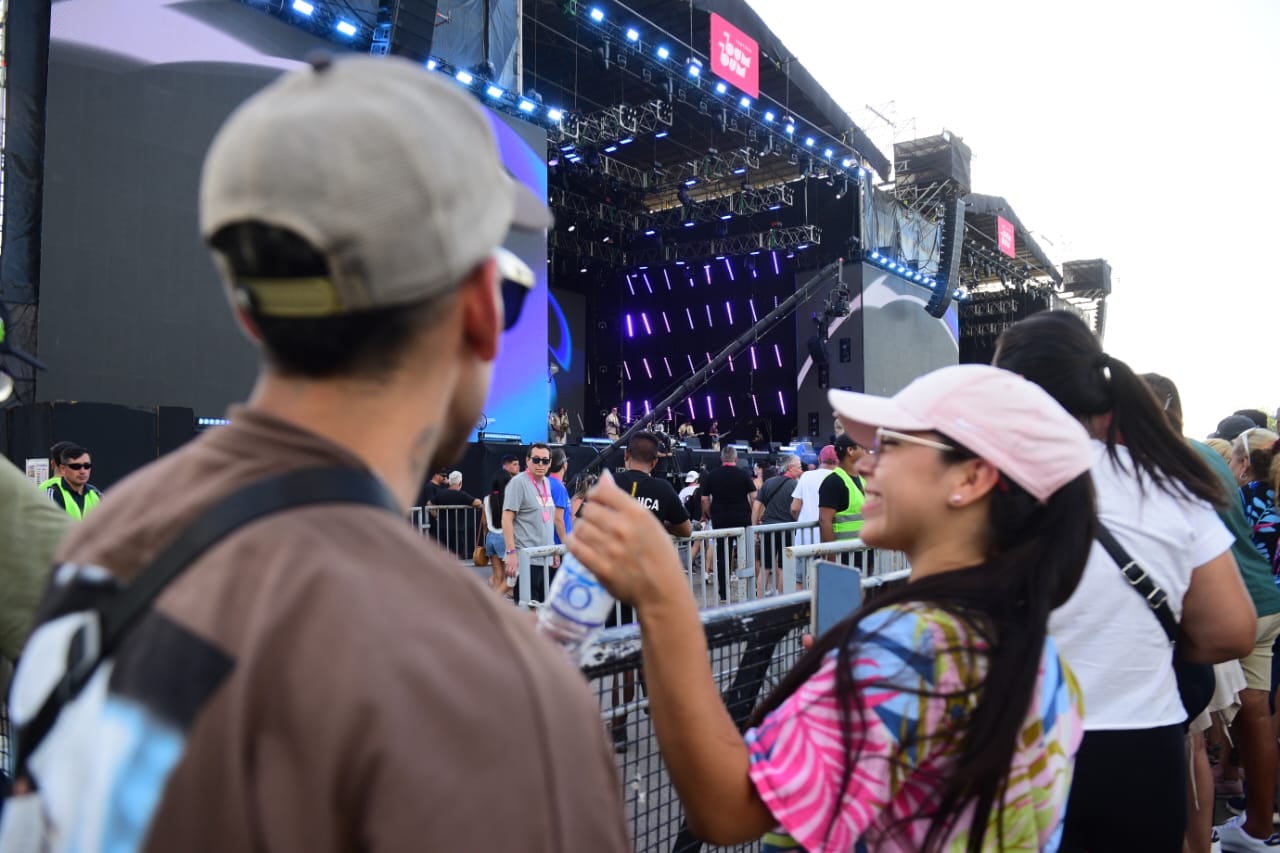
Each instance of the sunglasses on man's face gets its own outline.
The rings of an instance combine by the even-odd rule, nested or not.
[[[530,463],[533,464],[543,465],[550,464],[551,460],[549,457],[535,457],[531,456],[529,459]]]
[[[69,469],[77,471],[82,470],[90,470],[93,466],[91,462],[89,463],[65,463],[64,466]]]

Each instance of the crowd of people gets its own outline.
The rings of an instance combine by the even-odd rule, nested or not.
[[[993,365],[951,365],[919,378],[891,398],[831,391],[843,431],[808,470],[793,456],[772,472],[740,468],[734,447],[680,492],[652,475],[661,444],[651,433],[631,436],[622,471],[565,488],[566,456],[543,442],[508,460],[482,497],[465,493],[455,463],[480,413],[503,332],[513,326],[532,275],[500,246],[511,231],[547,228],[546,205],[507,174],[486,113],[463,91],[406,60],[320,57],[249,98],[220,129],[206,158],[199,197],[200,229],[223,278],[234,317],[261,352],[258,382],[228,422],[114,485],[105,501],[88,485],[92,459],[80,445],[55,450],[57,482],[37,490],[12,466],[0,465],[4,554],[0,654],[19,660],[8,698],[17,761],[0,828],[0,850],[417,850],[626,851],[630,844],[612,748],[626,747],[626,716],[604,725],[582,676],[503,595],[517,594],[518,552],[561,541],[639,621],[647,704],[666,769],[697,837],[721,846],[760,839],[763,851],[1187,851],[1272,849],[1280,718],[1273,716],[1280,590],[1276,583],[1280,446],[1265,414],[1248,412],[1224,420],[1210,447],[1181,435],[1181,396],[1166,376],[1138,376],[1070,312],[1041,312],[1002,334]],[[741,730],[725,708],[684,566],[671,540],[702,520],[721,528],[788,518],[812,521],[823,542],[851,538],[908,556],[912,575],[816,638]],[[428,506],[480,506],[491,591],[403,522],[433,470]],[[559,557],[534,556],[528,598],[543,599]],[[1213,828],[1214,789],[1241,793],[1238,816]],[[330,169],[333,150],[358,151],[371,168]],[[720,539],[717,567],[733,565],[732,544]],[[776,552],[762,562],[776,590]]]

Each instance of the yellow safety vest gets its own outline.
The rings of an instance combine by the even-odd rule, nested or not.
[[[62,478],[57,478],[54,484],[61,494],[64,510],[75,520],[82,520],[84,514],[86,514],[100,502],[100,493],[94,488],[86,484],[84,496],[84,505],[83,512],[75,500],[71,491],[65,487]]]
[[[865,499],[863,492],[859,489],[850,475],[838,466],[833,473],[842,479],[847,489],[849,496],[846,508],[835,515],[833,523],[833,530],[836,540],[857,539],[863,523],[860,513]]]

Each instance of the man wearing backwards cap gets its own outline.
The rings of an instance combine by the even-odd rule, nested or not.
[[[164,590],[110,662],[97,672],[26,765],[57,830],[84,849],[350,851],[620,851],[628,848],[618,781],[596,706],[579,674],[517,614],[391,513],[375,507],[329,504],[287,511],[238,530],[195,561]],[[262,350],[261,374],[247,404],[231,409],[230,422],[125,480],[61,549],[60,580],[44,609],[79,608],[103,593],[102,572],[127,580],[213,503],[245,485],[282,472],[333,465],[373,472],[406,513],[427,471],[457,460],[485,399],[502,332],[514,324],[532,272],[500,247],[511,229],[545,230],[551,220],[543,204],[504,171],[487,113],[459,88],[408,61],[366,58],[328,60],[283,76],[239,107],[219,131],[206,158],[200,189],[200,221],[241,326]],[[19,669],[12,708],[21,726],[47,690],[47,672],[60,670],[56,621],[38,630]]]

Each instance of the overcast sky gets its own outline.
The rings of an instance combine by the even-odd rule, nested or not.
[[[973,191],[1005,197],[1055,262],[1101,257],[1113,267],[1105,348],[1140,371],[1170,375],[1181,388],[1189,436],[1202,437],[1237,407],[1261,407],[1272,413],[1280,402],[1280,293],[1273,250],[1280,248],[1280,1],[1221,0],[1215,3],[1080,0],[1053,4],[1006,0],[908,0],[874,5],[841,0],[749,0],[784,42],[857,121],[880,122],[872,136],[886,143],[951,130],[973,148]],[[896,131],[864,109],[870,105],[895,123]]]

